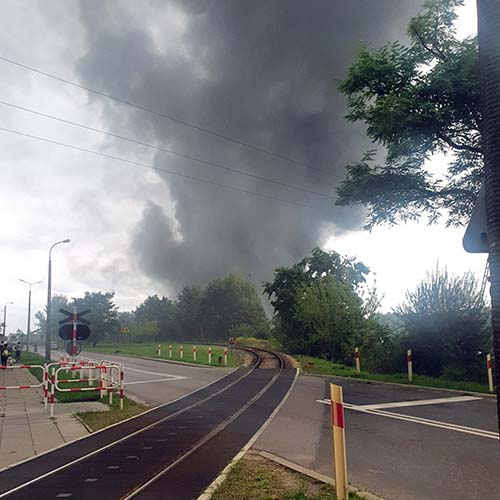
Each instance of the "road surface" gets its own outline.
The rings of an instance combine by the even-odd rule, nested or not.
[[[342,379],[331,379],[344,387],[344,399],[348,408],[345,413],[349,483],[391,500],[500,500],[500,449],[497,432],[495,400],[487,396],[471,397],[464,394],[410,387],[401,387],[376,383],[364,383]],[[254,446],[326,475],[332,476],[332,453],[328,380],[317,377],[300,377],[290,397],[270,426]]]

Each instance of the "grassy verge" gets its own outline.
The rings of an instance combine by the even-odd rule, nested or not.
[[[336,498],[332,487],[274,463],[255,453],[249,453],[231,469],[226,479],[217,489],[211,499],[213,500],[332,500]],[[359,496],[350,494],[349,500],[362,500]]]
[[[123,410],[119,410],[119,402],[118,398],[114,398],[113,403],[109,411],[85,412],[81,412],[77,413],[78,418],[92,431],[96,431],[141,413],[150,408],[146,405],[140,404],[124,396],[124,406]]]
[[[197,348],[197,358],[194,362],[193,355],[193,343],[183,343],[183,357],[181,360],[179,349],[179,344],[173,344],[172,358],[169,357],[169,342],[161,342],[161,357],[159,357],[157,351],[158,343],[131,344],[99,344],[95,348],[87,345],[84,346],[85,351],[96,352],[107,354],[120,354],[140,356],[167,360],[180,361],[202,365],[208,365],[208,346],[196,344]],[[242,359],[238,352],[231,353],[228,349],[228,366],[233,367],[240,366]],[[218,357],[223,355],[224,348],[219,346],[212,346],[212,366],[221,366],[218,362]]]
[[[354,368],[328,361],[323,359],[304,356],[296,356],[304,373],[317,374],[329,376],[339,376],[369,380],[404,384],[408,384],[407,374],[379,374],[362,371],[359,375]],[[477,392],[488,393],[488,388],[486,384],[483,385],[475,382],[455,381],[425,376],[414,374],[412,385],[451,389],[468,392]]]

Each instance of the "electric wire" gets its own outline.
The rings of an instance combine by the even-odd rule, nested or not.
[[[184,126],[233,143],[244,147],[267,155],[290,163],[294,165],[332,175],[332,170],[317,167],[274,152],[247,142],[215,131],[175,117],[171,115],[149,108],[141,104],[124,99],[58,76],[28,65],[0,55],[0,60],[24,69],[72,86],[114,101],[140,110],[174,122]]]
[[[284,199],[273,196],[228,185],[190,175],[177,172],[167,169],[120,157],[70,144],[42,137],[16,130],[0,126],[0,130],[8,133],[59,146],[79,151],[122,162],[128,164],[184,178],[220,187],[238,192],[244,193],[279,202],[319,211],[316,207],[302,203]]]
[[[313,190],[296,186],[286,183],[240,170],[223,164],[198,157],[178,152],[174,150],[144,142],[136,139],[117,134],[59,117],[4,101],[0,100],[0,104],[6,106],[59,122],[108,136],[131,143],[160,151],[209,166],[210,166],[248,177],[267,182],[306,193],[328,198],[333,200],[335,198],[328,194]]]

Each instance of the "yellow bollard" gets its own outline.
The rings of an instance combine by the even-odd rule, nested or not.
[[[345,427],[342,387],[330,383],[331,401],[331,410],[333,441],[334,465],[335,484],[337,500],[348,500],[348,486],[346,456]]]

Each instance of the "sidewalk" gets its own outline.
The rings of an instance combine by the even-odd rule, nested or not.
[[[87,430],[72,414],[78,411],[93,411],[102,409],[100,403],[82,403],[56,404],[54,420],[50,418],[42,403],[43,393],[41,388],[35,389],[12,389],[0,391],[0,471],[16,463],[80,437],[89,434]],[[36,378],[26,369],[9,369],[0,371],[0,386],[27,385],[37,384]]]

